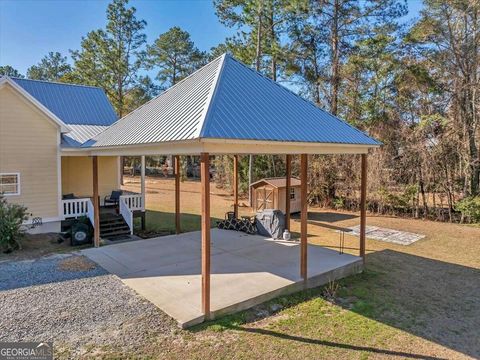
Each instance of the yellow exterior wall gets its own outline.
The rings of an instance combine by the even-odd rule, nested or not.
[[[10,85],[6,84],[0,88],[0,173],[20,173],[21,195],[8,196],[7,201],[21,204],[28,207],[29,212],[45,219],[58,217],[58,201],[59,197],[57,169],[58,144],[59,140],[59,127],[34,105]]]
[[[92,176],[93,178],[92,158],[84,156],[63,156],[61,161],[62,165],[62,194],[67,194],[72,193],[78,197],[91,197],[93,193],[92,186],[93,188]],[[118,157],[114,156],[104,157],[98,156],[98,171],[99,191],[101,202],[106,195],[111,195],[111,191],[119,188],[119,166]]]

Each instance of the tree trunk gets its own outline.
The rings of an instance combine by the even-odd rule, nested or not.
[[[335,0],[334,3],[332,23],[331,32],[331,45],[332,59],[331,70],[332,74],[331,83],[331,103],[330,110],[333,115],[337,115],[338,109],[338,104],[339,78],[339,35],[338,22],[340,14],[340,7],[339,0]]]
[[[256,55],[256,71],[260,71],[261,64],[262,50],[261,44],[262,38],[262,29],[263,7],[263,0],[259,2],[257,17],[257,32]],[[248,177],[249,181],[248,186],[249,201],[249,205],[252,206],[252,196],[250,186],[253,181],[253,155],[249,155],[249,160]]]

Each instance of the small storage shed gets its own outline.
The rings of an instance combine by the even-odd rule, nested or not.
[[[251,184],[252,200],[252,206],[255,211],[261,211],[267,209],[272,209],[279,210],[285,213],[286,195],[286,180],[284,176],[283,178],[265,178]],[[290,193],[288,196],[290,197],[290,213],[297,213],[301,211],[300,192],[301,181],[296,178],[291,178]]]

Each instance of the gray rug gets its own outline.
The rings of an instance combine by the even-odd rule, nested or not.
[[[366,237],[370,239],[378,240],[402,245],[409,245],[425,237],[425,235],[407,232],[384,228],[373,226],[366,226]],[[348,228],[352,231],[347,233],[349,234],[359,236],[360,236],[360,225]]]

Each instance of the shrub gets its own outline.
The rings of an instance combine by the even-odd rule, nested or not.
[[[22,226],[22,223],[28,219],[29,215],[26,207],[17,204],[9,203],[0,195],[0,249],[5,252],[9,252],[21,248],[20,240],[24,237],[26,228]]]
[[[336,210],[343,209],[345,206],[345,202],[344,198],[340,197],[335,197],[333,200],[333,205]]]
[[[340,287],[339,283],[334,280],[330,280],[326,286],[324,287],[322,291],[322,295],[326,300],[330,301],[334,301],[336,298]]]
[[[456,210],[461,212],[463,218],[467,218],[471,222],[476,223],[480,223],[480,196],[473,197],[467,197],[459,201],[455,206]]]

